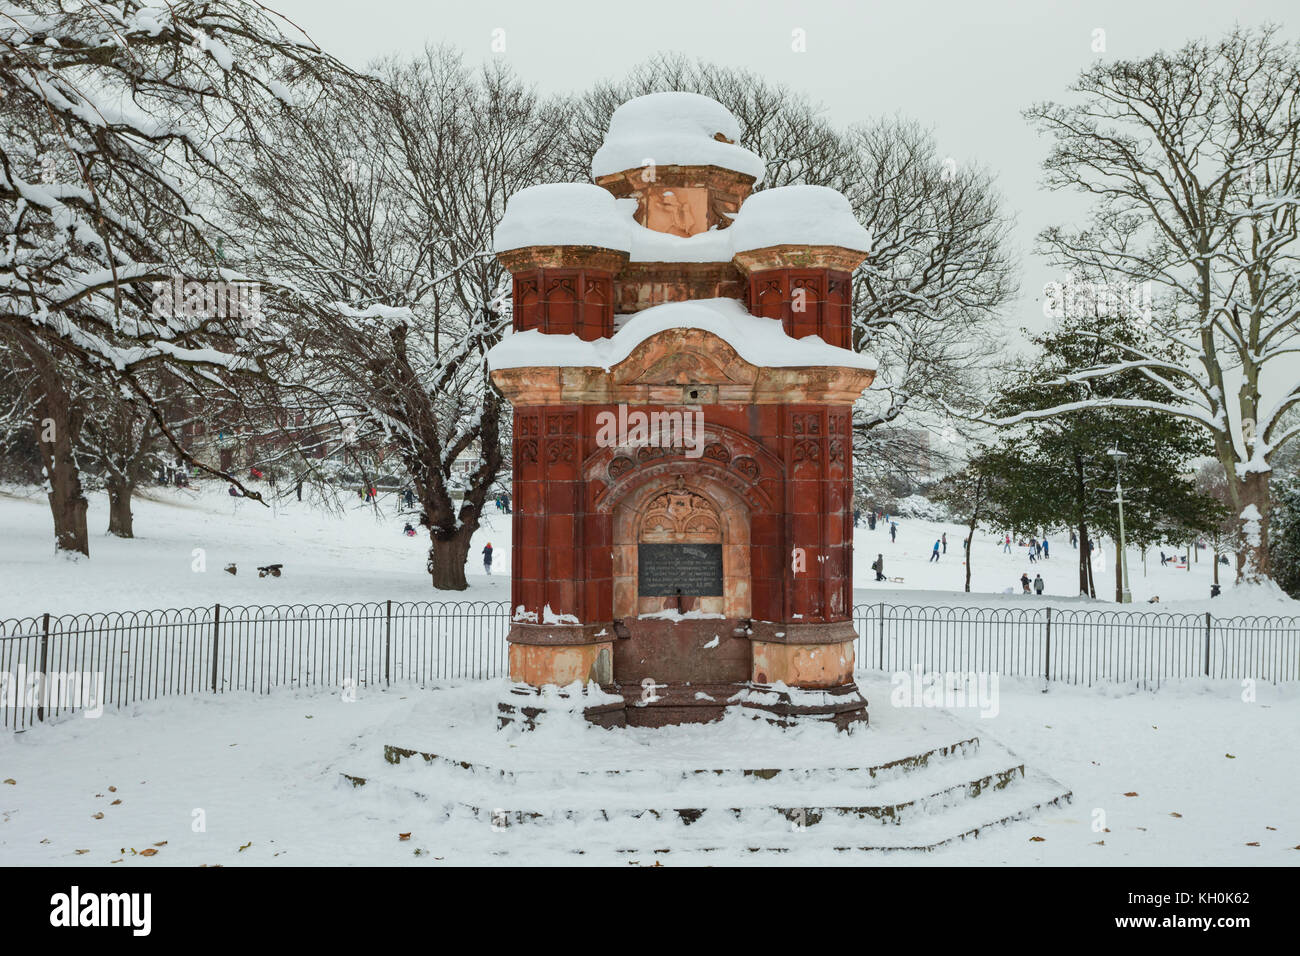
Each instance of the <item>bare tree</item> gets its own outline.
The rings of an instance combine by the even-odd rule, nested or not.
[[[155,284],[168,285],[177,275],[210,283],[244,279],[221,268],[217,248],[224,233],[215,199],[221,190],[239,190],[227,153],[256,138],[269,118],[350,74],[284,21],[256,3],[182,0],[163,6],[132,0],[98,3],[28,0],[20,6],[0,0],[0,277],[0,334],[36,384],[34,411],[59,550],[87,554],[86,505],[74,453],[86,415],[75,384],[76,373],[120,381],[148,406],[164,436],[173,437],[154,398],[137,375],[158,364],[190,380],[259,373],[266,357],[284,349],[282,330],[273,321],[252,329],[221,309],[159,310]]]
[[[350,99],[330,101],[281,125],[268,147],[250,156],[244,172],[255,194],[239,207],[259,267],[285,275],[328,307],[312,308],[297,331],[302,348],[282,377],[295,383],[293,402],[311,406],[358,463],[357,450],[367,445],[393,448],[421,505],[420,522],[431,534],[428,568],[435,588],[465,589],[465,560],[485,502],[506,462],[502,399],[488,380],[483,355],[509,324],[509,278],[492,255],[492,233],[510,193],[555,178],[561,115],[556,104],[543,100],[500,65],[473,72],[448,48],[432,48],[410,61],[390,60],[377,69],[385,84]],[[457,459],[473,459],[462,488],[458,486]]]
[[[1296,232],[1300,203],[1300,45],[1279,39],[1275,26],[1256,30],[1238,29],[1219,42],[1198,41],[1139,60],[1101,62],[1083,72],[1070,91],[1080,96],[1075,105],[1040,104],[1025,113],[1054,143],[1045,164],[1048,187],[1080,190],[1094,199],[1086,228],[1047,230],[1041,245],[1060,267],[1101,274],[1111,295],[1119,287],[1151,282],[1174,305],[1149,320],[1159,351],[1122,346],[1122,360],[1079,370],[1068,378],[1081,382],[1138,371],[1162,389],[1166,400],[1113,400],[1110,404],[1147,408],[1196,422],[1211,435],[1241,539],[1236,561],[1239,582],[1268,578],[1269,481],[1276,454],[1300,432],[1300,425],[1283,423],[1285,414],[1300,403],[1300,244]],[[1093,402],[1040,410],[1031,417],[1053,416],[1097,405]],[[1187,362],[1167,359],[1170,346],[1187,352]]]

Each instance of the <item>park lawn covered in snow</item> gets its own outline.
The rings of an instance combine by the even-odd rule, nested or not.
[[[440,707],[451,707],[464,690],[397,688],[364,691],[351,703],[326,690],[193,697],[154,701],[96,719],[74,718],[0,738],[0,859],[8,865],[442,865],[510,863],[616,863],[709,864],[753,862],[742,832],[703,820],[668,828],[685,842],[699,841],[713,825],[734,852],[625,853],[629,831],[616,826],[545,824],[496,830],[484,821],[446,816],[439,805],[400,791],[354,788],[339,776],[379,765],[382,746]],[[1167,685],[1157,692],[1054,686],[1044,694],[1040,682],[1002,680],[997,716],[983,720],[973,708],[947,712],[962,728],[1009,748],[1029,766],[1050,774],[1074,792],[1073,802],[931,853],[833,853],[811,825],[791,853],[763,855],[763,863],[1139,865],[1300,864],[1300,805],[1294,799],[1300,769],[1289,759],[1300,718],[1300,687],[1259,685],[1252,704],[1232,681]],[[885,675],[862,673],[861,681],[879,725],[889,725],[890,681]],[[698,749],[702,732],[720,731],[718,748],[735,729],[713,725],[688,729]],[[495,732],[477,725],[463,728],[468,739]],[[500,693],[504,684],[483,682],[481,696]],[[595,735],[617,733],[590,727],[571,731]],[[662,794],[642,795],[649,805],[662,805]],[[861,822],[864,839],[881,823]],[[415,767],[409,777],[417,787],[424,768]]]
[[[425,571],[428,536],[405,537],[401,529],[413,516],[402,511],[396,494],[381,494],[377,508],[345,493],[336,509],[291,499],[269,507],[227,495],[224,484],[203,482],[197,491],[150,488],[134,502],[136,539],[124,540],[107,535],[107,496],[101,493],[90,496],[91,558],[75,560],[54,554],[50,510],[38,488],[0,490],[0,618],[39,614],[238,604],[338,603],[385,601],[509,601],[511,518],[490,506],[471,544],[467,592],[435,592]],[[1005,555],[994,533],[976,533],[971,594],[964,594],[963,525],[898,518],[898,541],[891,544],[886,528],[856,530],[855,599],[858,603],[999,605],[1049,601],[1064,606],[1116,607],[1109,600],[1085,601],[1077,596],[1077,556],[1065,536],[1051,536],[1051,558],[1031,565],[1024,547]],[[1210,610],[1217,614],[1297,614],[1298,604],[1275,591],[1233,595],[1231,566],[1220,567],[1225,595],[1209,601],[1212,565],[1206,553],[1186,571],[1159,565],[1158,554],[1148,556],[1145,574],[1139,552],[1130,552],[1133,610]],[[1113,556],[1107,545],[1096,573],[1101,598],[1113,596]],[[1041,573],[1046,585],[1044,598],[1019,594],[1019,575]],[[877,584],[869,567],[878,552],[884,555],[887,576],[903,581]],[[490,541],[494,549],[493,576],[483,574],[480,551]],[[933,542],[946,532],[949,550],[936,562],[929,561]],[[257,566],[282,562],[283,576],[258,578]],[[205,570],[197,571],[195,549],[202,549]],[[232,562],[239,570],[234,577],[222,569]],[[1145,603],[1152,594],[1161,597],[1158,606]]]

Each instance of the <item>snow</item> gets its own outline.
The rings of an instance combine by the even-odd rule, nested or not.
[[[734,143],[741,135],[739,124],[727,109],[715,100],[700,94],[684,92],[661,92],[638,97],[624,103],[613,113],[604,142],[593,158],[592,175],[596,178],[641,167],[678,165],[683,166],[710,165],[743,173],[761,182],[766,164],[762,157]],[[715,139],[718,134],[734,142],[728,143]]]
[[[598,186],[569,183],[532,186],[512,196],[493,238],[497,253],[532,246],[585,245],[627,252],[631,262],[730,262],[737,253],[777,245],[826,245],[867,252],[871,249],[871,235],[857,222],[847,200],[834,190],[818,186],[787,186],[763,191],[746,199],[730,227],[682,237],[650,230],[635,220],[636,201],[616,198]]]
[[[736,713],[720,724],[610,732],[562,720],[526,735],[492,729],[501,683],[363,691],[349,704],[334,690],[176,698],[0,737],[0,825],[0,854],[8,864],[132,867],[210,865],[428,865],[525,863],[703,865],[754,862],[747,845],[784,843],[789,852],[761,855],[763,865],[1140,865],[1293,865],[1300,834],[1295,763],[1285,760],[1300,713],[1300,694],[1294,686],[1260,687],[1258,701],[1246,704],[1235,681],[1169,685],[1157,693],[1052,686],[1045,694],[1037,682],[1002,680],[998,717],[980,720],[973,709],[892,708],[888,675],[861,674],[862,689],[872,703],[872,730],[845,737],[815,726],[784,734]],[[707,816],[688,828],[678,821],[550,822],[495,828],[484,818],[440,808],[444,800],[475,794],[485,808],[510,807],[509,795],[523,788],[553,806],[688,804],[731,781],[667,782],[685,766],[743,767],[757,755],[763,767],[817,768],[849,756],[873,762],[906,741],[913,750],[976,733],[987,749],[1003,747],[1073,790],[1073,802],[926,854],[835,853],[830,846],[881,837],[896,829],[865,821],[793,829],[786,818],[748,817],[742,822]],[[440,742],[511,774],[459,776],[455,795],[430,786],[446,778],[417,758],[393,767],[382,760],[384,744],[432,749]],[[778,779],[746,785],[752,803],[764,799],[772,782],[778,798],[855,796],[846,783],[828,779],[814,789]],[[612,779],[572,776],[573,760],[632,772]],[[905,778],[874,785],[883,796],[905,785]],[[375,782],[358,789],[340,779],[343,772]]]
[[[737,253],[785,244],[835,246],[862,252],[871,252],[872,240],[870,234],[857,220],[847,199],[837,191],[824,186],[792,185],[760,191],[746,199],[728,230],[733,251]]]
[[[492,369],[535,367],[599,367],[607,370],[624,359],[646,339],[667,329],[692,328],[710,332],[724,340],[745,360],[758,367],[796,367],[829,366],[874,370],[877,364],[871,356],[832,346],[816,335],[795,339],[785,333],[780,320],[751,316],[737,299],[717,298],[668,303],[637,312],[610,338],[584,342],[575,334],[550,334],[534,329],[508,335],[486,354]]]
[[[585,245],[627,252],[631,251],[631,229],[636,203],[631,200],[617,200],[606,190],[592,184],[560,183],[533,186],[513,194],[507,202],[505,213],[494,234],[494,249],[499,252],[534,246]]]
[[[406,537],[401,530],[410,517],[395,493],[381,491],[375,507],[344,491],[337,508],[328,510],[310,499],[298,503],[292,496],[269,507],[227,495],[225,483],[200,481],[194,490],[144,487],[133,503],[136,539],[107,536],[107,495],[90,492],[91,559],[75,562],[53,553],[50,509],[40,488],[0,488],[0,580],[0,617],[190,606],[393,601],[510,601],[511,518],[488,505],[469,551],[476,556],[487,542],[493,542],[497,573],[490,576],[472,559],[467,568],[468,592],[435,592],[426,573],[427,536]],[[962,545],[967,529],[958,523],[896,518],[899,538],[892,545],[884,522],[869,531],[864,518],[855,532],[854,603],[997,607],[1049,604],[1055,607],[1113,609],[1113,577],[1095,570],[1100,600],[1078,597],[1078,554],[1061,533],[1048,534],[1051,557],[1030,565],[1024,546],[1004,555],[999,534],[977,531],[973,548],[972,593],[965,594]],[[1300,605],[1273,586],[1236,586],[1234,564],[1220,566],[1221,597],[1209,599],[1213,569],[1211,552],[1201,551],[1190,568],[1159,565],[1159,548],[1148,553],[1145,566],[1140,551],[1129,549],[1133,611],[1210,611],[1217,616],[1300,613]],[[1020,594],[1018,579],[1023,571],[1043,574],[1047,589],[1042,597]],[[887,575],[904,581],[876,583],[869,565],[883,552]],[[257,578],[256,566],[283,562],[283,577]],[[949,546],[938,562],[929,562],[933,542],[946,532]],[[1096,555],[1107,555],[1106,566],[1113,568],[1112,544],[1103,540]],[[202,549],[205,571],[194,571],[195,549]],[[239,569],[235,577],[221,570],[233,561]],[[263,481],[252,484],[266,494],[271,490]]]

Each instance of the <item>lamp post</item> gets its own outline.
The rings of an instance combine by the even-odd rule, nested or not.
[[[1119,543],[1117,559],[1120,563],[1118,568],[1122,576],[1122,586],[1117,581],[1116,600],[1120,603],[1132,603],[1132,598],[1129,583],[1128,570],[1125,546],[1125,536],[1122,487],[1120,479],[1120,467],[1127,459],[1128,455],[1120,450],[1117,445],[1107,454],[1115,460],[1116,474],[1116,503],[1118,507],[1119,535]]]

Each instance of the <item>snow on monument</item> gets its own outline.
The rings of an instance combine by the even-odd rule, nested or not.
[[[719,103],[694,93],[660,93],[634,99],[617,109],[593,165],[594,184],[538,185],[512,196],[495,235],[496,253],[513,277],[514,331],[488,353],[493,379],[513,405],[514,531],[509,672],[528,714],[545,709],[527,695],[550,685],[600,686],[604,703],[586,708],[588,719],[604,725],[659,725],[717,719],[730,703],[763,708],[780,721],[806,716],[845,727],[867,720],[866,705],[853,680],[851,405],[874,378],[874,361],[851,350],[851,275],[870,252],[870,237],[837,191],[796,185],[752,194],[763,173],[763,158],[737,145],[738,123]]]

